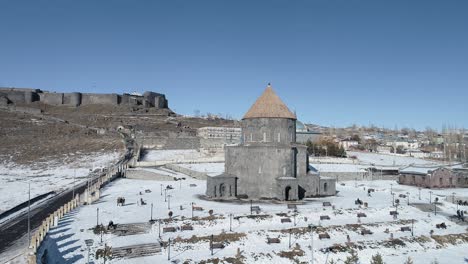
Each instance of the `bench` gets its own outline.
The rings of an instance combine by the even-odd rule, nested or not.
[[[183,225],[182,227],[181,225],[181,230],[184,231],[189,231],[193,230],[193,226],[189,225]]]
[[[259,206],[252,206],[251,208],[251,212],[256,212],[258,215],[261,211],[261,210]]]
[[[322,239],[320,240],[325,239],[330,239],[330,235],[327,233],[322,233],[320,234],[319,235],[319,239]]]
[[[176,232],[176,228],[174,227],[163,227],[163,233],[172,232]]]
[[[359,213],[358,212],[357,217],[361,218],[362,217],[366,217],[368,216],[364,213]]]
[[[390,214],[391,216],[398,215],[398,212],[396,211],[390,211]]]
[[[203,208],[201,207],[194,206],[193,209],[193,211],[203,211]]]
[[[211,246],[212,249],[221,249],[225,248],[224,244],[220,243],[212,243]]]
[[[267,243],[270,244],[279,244],[281,242],[279,238],[267,238]]]
[[[320,220],[330,220],[330,217],[327,215],[322,215],[321,217],[320,215]]]
[[[282,218],[281,221],[281,223],[291,223],[291,219],[289,218]]]
[[[411,231],[411,228],[407,226],[403,226],[405,227],[401,227],[400,230],[403,232],[407,231]]]
[[[367,229],[362,229],[361,231],[361,235],[370,235],[374,233]]]
[[[288,204],[287,207],[289,209],[297,209],[297,208],[296,204]]]
[[[329,202],[323,202],[323,207],[329,207],[333,205]]]

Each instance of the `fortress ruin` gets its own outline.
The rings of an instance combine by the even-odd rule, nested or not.
[[[60,106],[60,105],[76,107],[83,105],[99,104],[118,105],[141,106],[151,108],[163,109],[168,108],[168,101],[164,94],[147,91],[142,95],[129,94],[125,93],[121,95],[113,93],[111,94],[84,93],[74,92],[70,93],[50,92],[38,89],[26,88],[10,88],[0,87],[0,106],[6,106],[10,104],[19,105],[30,104],[34,102],[39,102],[50,105]]]

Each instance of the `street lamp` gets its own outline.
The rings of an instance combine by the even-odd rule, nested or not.
[[[314,262],[314,257],[313,242],[313,232],[314,226],[311,224],[309,224],[308,227],[310,231],[311,241],[311,264],[315,263]]]
[[[391,185],[391,194],[393,194],[393,189],[392,188],[393,184],[389,184]]]
[[[91,239],[87,239],[86,238],[85,243],[88,249],[88,256],[87,263],[90,263],[90,249],[94,242],[95,241]]]
[[[392,193],[392,198],[393,198],[392,202],[392,206],[395,206],[395,197],[394,199],[395,195],[396,194]]]
[[[431,197],[433,192],[431,191],[429,191],[430,197],[430,204],[432,204],[432,198]]]
[[[409,199],[410,193],[409,192],[405,193],[407,194],[407,205],[411,204],[409,203]]]
[[[419,192],[419,200],[421,200],[421,187],[418,188]]]
[[[168,201],[168,209],[170,209],[170,199],[172,196],[171,195],[167,195]]]

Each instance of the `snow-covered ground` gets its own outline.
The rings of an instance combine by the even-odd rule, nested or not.
[[[28,184],[30,181],[31,189],[31,198],[53,191],[60,191],[73,186],[75,176],[75,185],[85,180],[91,169],[101,168],[105,167],[118,160],[121,154],[117,152],[112,153],[98,153],[80,156],[78,159],[71,156],[67,158],[71,162],[62,163],[52,162],[54,161],[26,166],[20,166],[16,164],[6,162],[0,163],[0,213],[28,200]]]
[[[369,263],[371,256],[380,251],[386,264],[401,264],[410,255],[416,264],[426,264],[436,258],[441,264],[464,263],[464,257],[468,257],[466,250],[467,243],[454,239],[442,242],[442,237],[451,234],[466,234],[467,225],[449,220],[447,216],[455,214],[456,206],[443,200],[445,196],[451,196],[454,191],[457,196],[468,196],[468,189],[433,190],[432,198],[439,197],[440,202],[437,216],[432,212],[424,212],[416,207],[416,203],[425,204],[429,202],[429,190],[421,189],[421,200],[417,188],[410,186],[400,186],[394,181],[370,181],[344,182],[337,186],[339,192],[336,197],[310,199],[297,206],[296,226],[294,226],[294,211],[287,209],[286,203],[253,203],[261,208],[261,217],[250,218],[250,203],[208,201],[202,198],[206,188],[206,182],[185,176],[187,180],[182,182],[181,187],[172,181],[167,182],[142,180],[120,179],[105,187],[102,192],[102,197],[97,203],[79,208],[71,213],[55,228],[50,231],[50,235],[41,250],[47,248],[49,256],[59,262],[67,262],[86,263],[87,253],[84,239],[93,239],[94,243],[90,252],[95,252],[106,244],[114,248],[160,241],[157,222],[146,234],[120,236],[104,233],[101,244],[99,235],[95,235],[90,229],[97,224],[97,209],[99,209],[99,223],[107,224],[110,220],[117,224],[149,222],[152,203],[154,207],[153,219],[167,219],[169,210],[173,212],[173,221],[163,222],[161,229],[167,226],[179,227],[184,224],[192,224],[194,231],[182,231],[178,230],[174,233],[161,233],[161,241],[166,242],[171,239],[171,261],[176,259],[193,263],[214,259],[237,258],[246,263],[277,263],[308,262],[311,257],[311,236],[306,227],[311,224],[319,228],[313,233],[313,255],[316,263],[324,263],[333,259],[337,261],[345,259],[349,254],[345,252],[332,253],[324,250],[336,244],[346,247],[347,234],[354,246],[359,247],[358,254],[362,263]],[[113,259],[110,263],[168,263],[168,247],[163,247],[162,254],[132,259]],[[226,248],[214,250],[214,256],[210,254],[208,236],[222,234]],[[398,220],[388,214],[396,208],[392,206],[391,188],[397,196],[409,193],[410,206],[405,198],[400,198],[399,213]],[[193,212],[199,220],[191,220],[191,202],[205,210]],[[414,218],[414,237],[408,232],[400,232],[401,226],[410,226]],[[167,202],[160,186],[172,185],[176,188],[169,191]],[[119,207],[116,204],[116,198],[125,196],[127,205]],[[281,239],[281,244],[266,244],[267,237]],[[369,204],[368,208],[360,207],[353,202],[358,198]],[[332,239],[318,240],[318,233],[328,233]],[[365,227],[374,234],[362,236],[359,231]],[[447,223],[447,229],[436,229],[435,225],[442,222]],[[292,248],[296,247],[295,251],[289,248],[288,244],[290,228],[292,235]],[[430,237],[429,231],[434,229],[434,235],[442,236],[436,240]],[[324,201],[332,202],[334,208],[321,206]],[[371,198],[367,195],[367,188],[376,189]],[[290,217],[292,223],[281,223],[281,218]],[[232,232],[229,231],[230,224],[229,214],[233,214]],[[328,215],[332,220],[320,220],[320,215]],[[139,199],[144,199],[147,204],[143,206],[138,205]],[[358,212],[365,213],[367,217],[357,218]],[[208,210],[213,210],[213,217],[209,218]],[[392,234],[395,240],[390,240]],[[151,189],[151,193],[144,192]]]
[[[350,151],[346,153],[349,157],[354,156],[358,159],[360,164],[375,164],[375,166],[394,166],[403,167],[411,165],[436,165],[440,163],[432,161],[405,156],[398,155],[384,154],[364,152],[354,152]]]

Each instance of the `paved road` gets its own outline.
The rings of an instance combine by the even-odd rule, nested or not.
[[[26,239],[28,222],[28,216],[27,211],[14,218],[0,225],[0,255],[8,250],[17,244],[29,245],[29,242],[24,241],[24,243],[18,243],[20,239]],[[30,214],[30,222],[31,230],[38,228],[46,217],[54,212],[64,204],[72,199],[73,189],[71,188],[50,199],[46,202],[32,208]],[[119,161],[116,165],[124,164],[132,158],[134,151],[134,142],[129,135],[123,134],[126,148],[126,153],[123,159]],[[75,187],[75,194],[80,194],[84,192],[87,186],[87,182],[83,182]],[[93,184],[102,175],[97,175],[93,177]]]
[[[17,240],[27,235],[28,218],[26,212],[0,226],[0,254],[7,250],[17,242]],[[68,190],[54,197],[49,201],[38,206],[33,208],[30,213],[31,230],[38,228],[46,217],[61,207],[67,201],[71,200],[73,192],[72,190]],[[86,181],[78,186],[75,190],[76,193],[81,193],[85,190],[86,186]]]

